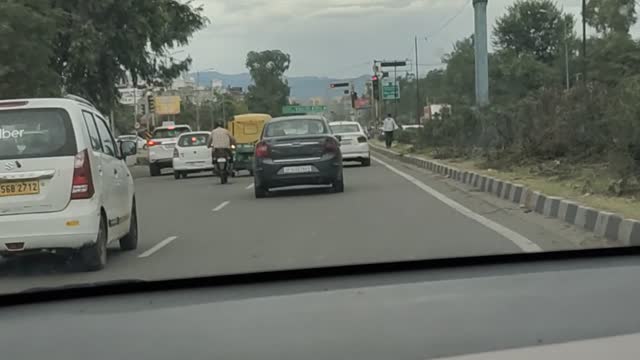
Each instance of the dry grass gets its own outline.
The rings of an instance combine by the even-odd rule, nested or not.
[[[605,164],[565,164],[551,161],[547,163],[522,166],[514,166],[507,169],[496,170],[488,167],[484,161],[472,159],[457,159],[438,159],[436,160],[458,168],[487,175],[523,185],[551,196],[557,196],[572,200],[594,208],[621,214],[627,218],[640,219],[640,203],[636,195],[620,196],[611,196],[607,195],[610,183],[614,180],[610,175]],[[394,145],[393,150],[403,153],[411,152],[429,159],[433,159],[431,150],[425,150],[418,152],[413,152],[411,145]],[[382,146],[383,144],[375,143]]]

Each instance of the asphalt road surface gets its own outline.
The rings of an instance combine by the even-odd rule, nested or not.
[[[320,188],[278,193],[267,199],[254,199],[253,178],[235,177],[226,185],[220,185],[218,179],[206,174],[193,176],[184,180],[175,180],[170,172],[165,176],[150,178],[145,167],[132,167],[136,182],[140,237],[138,251],[120,252],[117,243],[112,244],[107,267],[102,271],[90,273],[78,272],[63,259],[52,256],[39,256],[0,261],[0,293],[15,292],[32,288],[128,279],[150,280],[347,264],[553,250],[615,245],[551,219],[525,212],[516,205],[476,192],[436,175],[377,155],[371,167],[350,166],[345,168],[345,193],[334,194]]]

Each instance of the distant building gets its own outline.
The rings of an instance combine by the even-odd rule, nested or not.
[[[212,89],[216,90],[220,90],[223,89],[224,85],[223,81],[218,79],[215,79],[211,81],[211,85]]]
[[[326,105],[325,104],[325,99],[321,97],[313,97],[309,99],[309,105],[316,106]]]

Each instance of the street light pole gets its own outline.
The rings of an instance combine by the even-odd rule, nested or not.
[[[416,35],[415,38],[415,51],[416,73],[416,102],[417,100],[416,107],[416,124],[420,124],[420,88],[419,79],[418,48],[418,39]]]
[[[587,78],[587,69],[586,36],[586,0],[582,0],[582,50],[583,74],[582,79],[584,84],[586,84]]]
[[[565,73],[566,89],[569,90],[570,86],[569,63],[568,52],[567,37],[566,20],[567,19],[563,18],[563,23],[564,41],[565,63]]]

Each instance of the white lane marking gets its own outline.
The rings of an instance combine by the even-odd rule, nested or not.
[[[225,201],[212,210],[213,212],[217,212],[221,210],[228,205],[229,205],[230,201]]]
[[[460,213],[465,216],[479,223],[503,236],[511,241],[525,252],[541,252],[542,248],[527,238],[491,220],[476,213],[457,202],[449,198],[410,175],[401,171],[381,160],[372,156],[372,159],[381,164],[393,172],[407,180],[429,194]]]
[[[138,258],[145,258],[150,256],[173,241],[177,239],[177,237],[176,236],[172,236],[162,241],[143,253],[138,256]]]
[[[255,184],[253,183],[249,185],[245,188],[248,190],[250,190],[254,188]]]

